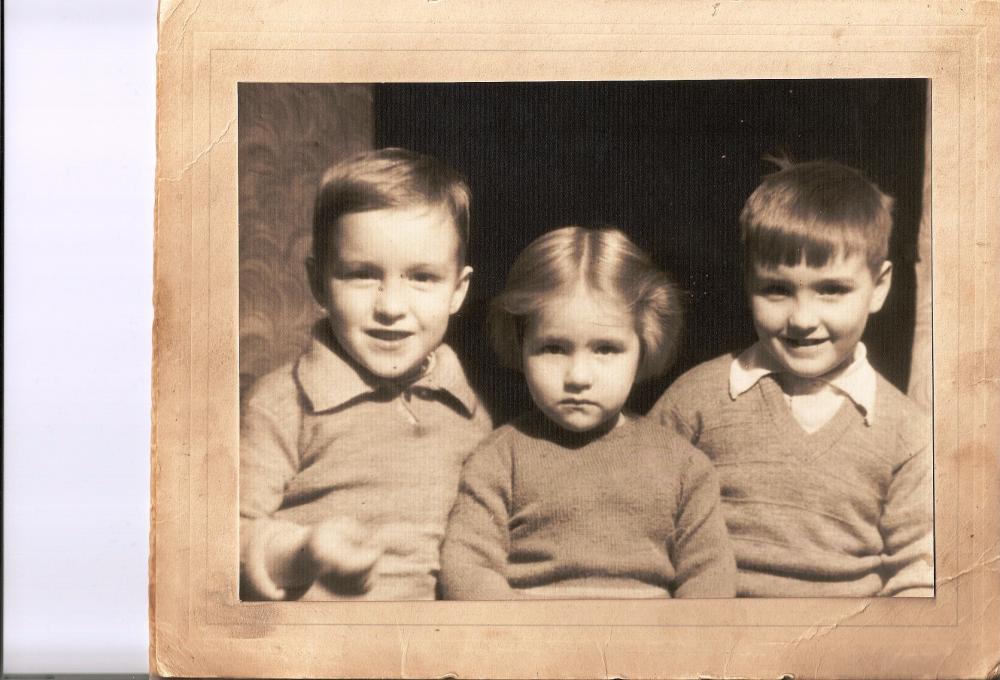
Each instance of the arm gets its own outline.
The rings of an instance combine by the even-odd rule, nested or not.
[[[885,582],[880,596],[933,596],[933,522],[931,460],[931,449],[929,443],[925,443],[918,452],[910,457],[895,470],[883,508],[880,526],[884,544]]]
[[[692,408],[685,408],[686,405],[690,405],[690,399],[685,398],[683,394],[684,388],[682,382],[678,381],[668,388],[656,403],[650,412],[650,417],[654,418],[657,423],[666,429],[677,433],[686,440],[696,445],[701,435],[700,420],[698,412]]]
[[[243,406],[240,434],[240,567],[244,582],[249,588],[251,597],[272,600],[285,599],[284,589],[272,578],[269,554],[277,548],[284,551],[293,550],[304,540],[305,528],[293,523],[273,520],[271,516],[281,505],[285,487],[298,470],[297,436],[298,432],[298,419],[288,423],[288,418],[277,415],[252,397]]]
[[[450,515],[441,557],[441,585],[444,598],[470,600],[517,599],[518,595],[509,585],[506,574],[510,542],[508,525],[511,490],[511,466],[510,453],[501,449],[494,440],[489,440],[473,452],[463,468],[458,497]]]
[[[736,597],[736,566],[721,507],[719,487],[714,468],[703,454],[692,450],[689,454],[689,462],[681,478],[681,487],[671,554],[675,570],[674,597],[718,598]]]
[[[300,416],[294,402],[281,412],[282,400],[276,400],[277,412],[252,399],[245,404],[241,425],[240,458],[240,561],[242,580],[248,591],[245,595],[253,599],[280,600],[289,596],[286,589],[309,586],[318,576],[332,571],[361,579],[368,576],[381,551],[369,545],[361,527],[348,518],[334,518],[310,527],[274,519],[273,514],[281,507],[285,487],[298,471],[298,453],[297,444]]]

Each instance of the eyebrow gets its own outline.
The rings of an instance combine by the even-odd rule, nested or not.
[[[855,280],[849,277],[843,278],[832,277],[834,278],[829,278],[818,281],[815,285],[822,285],[833,284],[849,286],[854,286]]]
[[[754,279],[759,282],[764,283],[796,283],[795,277],[783,276],[772,274],[755,274]],[[852,277],[830,277],[813,282],[811,286],[833,285],[852,286],[856,283]]]
[[[542,344],[553,343],[568,343],[573,341],[568,336],[554,335],[535,335],[535,342]]]
[[[334,264],[342,266],[367,266],[381,269],[382,265],[374,261],[366,259],[356,259],[346,258],[336,253],[334,260]],[[411,271],[423,269],[445,268],[450,266],[450,262],[442,262],[438,263],[430,262],[417,262],[408,266],[405,271]]]

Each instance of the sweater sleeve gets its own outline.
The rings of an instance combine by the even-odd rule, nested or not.
[[[509,512],[511,492],[511,455],[495,438],[491,438],[470,455],[464,466],[457,500],[451,512],[441,555],[441,588],[444,599],[478,600],[515,599],[519,597],[507,582],[507,563],[510,546],[509,527]]]
[[[933,557],[932,454],[928,436],[921,444],[918,452],[906,459],[895,471],[883,507],[880,527],[884,544],[883,560],[885,580],[880,596],[933,596]]]
[[[727,598],[736,596],[736,566],[721,507],[719,486],[714,467],[704,455],[692,449],[688,455],[688,463],[681,477],[680,497],[671,554],[675,571],[674,596],[690,598]]]
[[[675,432],[688,441],[697,445],[701,432],[701,419],[697,408],[694,404],[689,384],[692,380],[690,375],[685,375],[669,387],[651,409],[649,416],[658,424],[668,430]]]
[[[282,599],[285,593],[276,586],[268,574],[266,563],[266,548],[276,534],[297,529],[297,525],[284,521],[274,520],[271,515],[281,507],[286,485],[298,471],[298,457],[297,439],[301,417],[295,408],[281,408],[285,400],[250,399],[244,404],[240,430],[240,560],[241,580],[247,591],[242,594],[249,599]]]

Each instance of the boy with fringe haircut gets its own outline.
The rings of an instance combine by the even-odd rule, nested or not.
[[[469,189],[458,174],[434,158],[401,149],[384,149],[361,153],[330,168],[320,182],[314,210],[313,255],[305,262],[313,294],[327,315],[315,325],[310,345],[297,360],[259,379],[241,408],[240,467],[240,541],[241,595],[245,600],[334,599],[408,600],[434,599],[446,518],[456,495],[461,464],[492,425],[453,351],[442,342],[451,315],[457,312],[465,298],[472,270],[465,263],[469,224]]]
[[[929,416],[872,368],[861,340],[869,315],[880,311],[891,286],[892,264],[887,260],[893,201],[856,170],[830,161],[796,164],[784,162],[781,170],[767,177],[748,199],[740,217],[745,280],[758,341],[742,353],[720,356],[685,373],[665,393],[649,414],[664,426],[676,430],[709,455],[719,474],[724,510],[739,569],[737,595],[750,597],[933,596],[932,455]]]

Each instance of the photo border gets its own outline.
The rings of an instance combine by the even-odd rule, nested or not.
[[[996,76],[989,80],[987,64],[996,66],[997,4],[941,5],[886,3],[852,22],[862,4],[812,5],[815,15],[785,3],[679,3],[669,23],[643,3],[571,3],[567,7],[502,12],[494,4],[419,7],[400,3],[392,22],[380,22],[346,7],[337,22],[317,14],[318,4],[290,3],[279,13],[231,20],[211,1],[161,7],[157,197],[156,307],[154,374],[154,496],[151,574],[151,663],[158,674],[294,677],[327,676],[596,676],[660,677],[796,675],[910,677],[940,665],[940,675],[969,678],[987,663],[997,626],[978,605],[998,596],[996,516],[997,503],[996,426],[986,418],[996,404],[996,355],[996,303],[985,284],[996,276],[996,198],[987,197],[988,178],[996,179],[997,127],[985,114],[997,106]],[[568,80],[865,77],[930,78],[933,174],[933,256],[937,598],[933,600],[863,599],[468,602],[344,602],[240,603],[237,592],[238,356],[238,278],[236,86],[238,82],[419,82],[503,80],[508,73],[518,80]]]

